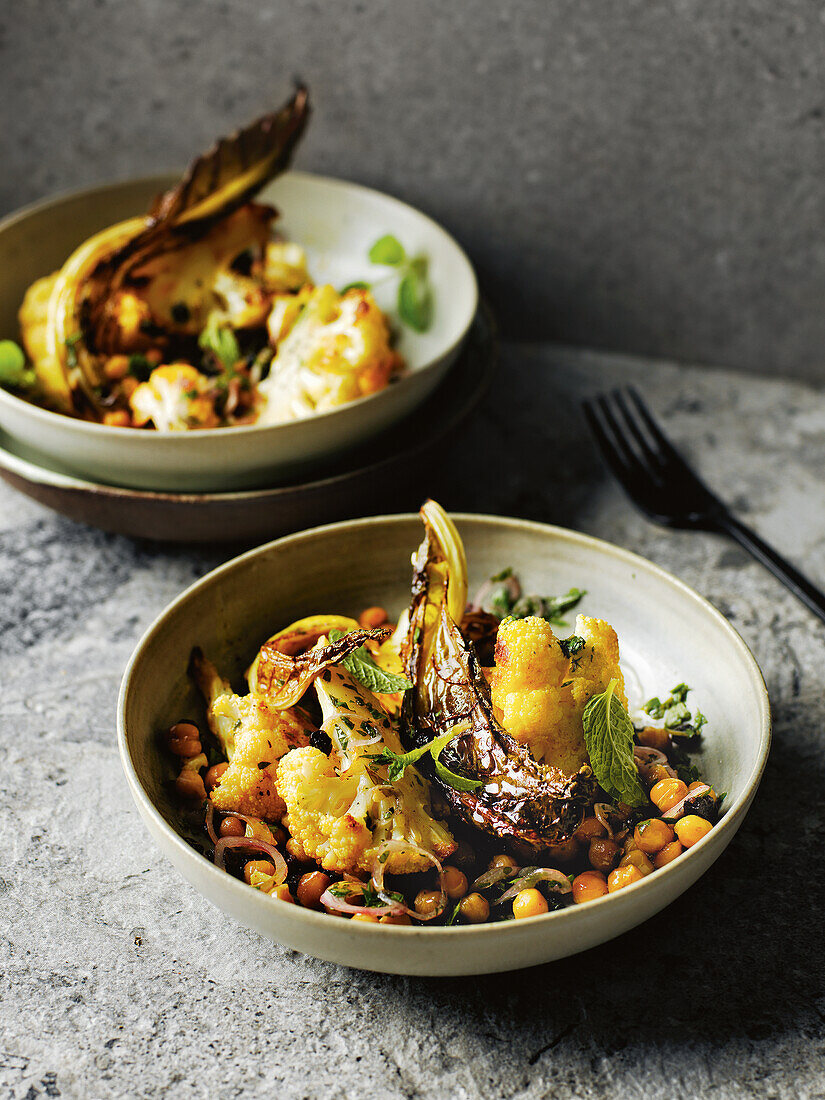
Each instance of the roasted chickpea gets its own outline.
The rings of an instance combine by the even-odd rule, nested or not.
[[[608,891],[607,880],[603,873],[596,871],[584,871],[573,880],[572,889],[574,903],[580,904],[597,898],[606,895]]]
[[[664,752],[670,741],[670,735],[666,729],[652,726],[644,728],[638,735],[638,740],[640,745]]]
[[[458,869],[448,865],[443,866],[443,878],[442,880],[445,892],[450,900],[456,900],[463,897],[467,894],[468,886],[468,880],[466,874]]]
[[[378,918],[374,915],[362,913],[357,913],[352,915],[351,919],[355,921],[373,923],[378,923]]]
[[[418,914],[423,917],[430,918],[435,916],[440,912],[443,907],[443,897],[440,891],[426,890],[422,890],[416,896],[413,907]]]
[[[263,875],[273,875],[275,871],[274,865],[269,860],[254,860],[246,863],[244,867],[244,878],[247,884],[251,884],[252,874],[257,872]]]
[[[575,837],[572,837],[564,841],[549,846],[547,852],[547,857],[550,865],[553,866],[557,863],[569,863],[578,858],[580,847]]]
[[[206,797],[206,790],[202,779],[199,773],[191,769],[184,769],[175,781],[175,786],[178,796],[185,800],[194,801],[203,801]]]
[[[516,872],[519,868],[519,864],[508,854],[503,853],[495,856],[488,862],[488,870],[500,869],[509,869]]]
[[[246,828],[244,822],[237,818],[231,817],[225,817],[221,822],[219,828],[219,833],[220,837],[241,837],[245,835]]]
[[[281,885],[277,886],[270,892],[270,896],[274,897],[281,901],[294,904],[294,899],[286,883]]]
[[[150,349],[144,353],[144,356],[152,368],[161,364],[163,360],[163,356],[161,351],[157,349]]]
[[[406,914],[403,914],[395,916],[384,916],[379,919],[379,923],[406,926],[412,924],[410,917]]]
[[[679,779],[668,778],[657,783],[650,791],[650,798],[657,807],[663,813],[670,809],[683,799],[687,793],[687,785]]]
[[[640,880],[643,876],[641,871],[635,866],[631,864],[627,864],[618,867],[610,872],[607,881],[608,892],[615,892]]]
[[[479,893],[470,893],[463,898],[459,904],[459,912],[461,917],[466,921],[470,923],[483,923],[489,918],[490,910],[489,902]]]
[[[127,376],[120,382],[120,390],[122,395],[128,398],[135,392],[139,384],[138,379],[132,376]]]
[[[223,775],[229,767],[228,763],[223,762],[212,766],[208,768],[204,776],[204,782],[206,789],[210,792],[218,786]]]
[[[659,764],[655,764],[647,770],[648,782],[653,786],[662,781],[674,778],[668,766]]]
[[[678,857],[684,850],[682,845],[678,840],[674,840],[661,849],[656,855],[654,859],[654,864],[657,869],[663,867]]]
[[[522,919],[543,914],[548,912],[548,903],[539,890],[534,888],[528,888],[519,892],[513,900],[513,914],[515,919]]]
[[[131,426],[132,422],[129,412],[124,409],[116,409],[105,412],[103,416],[103,424],[108,426],[123,427],[127,427]]]
[[[584,843],[588,843],[595,838],[605,836],[607,831],[597,817],[593,816],[585,818],[574,834],[575,839]]]
[[[169,728],[169,738],[182,741],[189,740],[200,740],[200,732],[198,726],[191,722],[185,721],[180,721]]]
[[[296,891],[297,900],[303,906],[316,909],[320,907],[320,898],[330,884],[331,880],[330,876],[322,872],[314,871],[303,875],[299,881]]]
[[[679,820],[675,826],[676,835],[681,844],[686,848],[690,848],[711,831],[712,826],[710,822],[696,815],[688,815]]]
[[[202,746],[200,741],[196,740],[188,740],[182,741],[174,739],[170,739],[168,745],[170,751],[175,755],[183,759],[190,759],[199,755],[202,751]]]
[[[607,872],[616,864],[620,854],[620,847],[616,842],[608,838],[597,837],[590,841],[588,856],[591,865],[595,870]]]
[[[108,358],[104,365],[104,373],[107,378],[113,380],[119,380],[125,377],[129,369],[129,358],[125,355],[113,355]]]
[[[359,616],[359,622],[360,626],[367,629],[381,626],[388,621],[388,615],[385,609],[379,606],[375,606],[365,609]]]
[[[653,865],[647,855],[639,849],[635,849],[621,857],[619,866],[633,866],[639,871],[642,876],[645,876],[653,871]]]
[[[285,848],[286,852],[293,858],[306,862],[306,858],[301,847],[294,839],[291,838],[286,841]]]
[[[641,851],[649,855],[654,854],[659,851],[672,841],[674,837],[673,829],[665,822],[657,818],[652,818],[638,824],[634,831],[634,839],[636,844]]]

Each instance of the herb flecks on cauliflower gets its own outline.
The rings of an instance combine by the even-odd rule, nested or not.
[[[531,616],[520,619],[504,620],[498,631],[495,653],[495,667],[487,672],[495,712],[505,729],[514,739],[529,746],[536,759],[555,766],[566,774],[573,774],[588,760],[582,725],[582,713],[590,697],[604,691],[611,679],[617,680],[616,695],[625,704],[623,677],[619,665],[618,639],[612,627],[602,620],[581,616],[577,617],[574,637],[580,639],[574,652],[568,654],[545,619]]]
[[[280,761],[278,769],[278,790],[286,805],[285,823],[297,852],[327,869],[341,873],[370,873],[385,841],[400,840],[414,844],[443,859],[453,852],[456,845],[446,826],[432,817],[427,784],[414,768],[407,768],[402,778],[389,783],[386,767],[373,760],[384,748],[404,752],[397,735],[379,700],[340,666],[325,670],[314,682],[324,717],[324,728],[333,743],[329,757],[316,748],[295,749]],[[412,849],[389,853],[384,870],[394,874],[428,871],[432,863]]]
[[[308,733],[304,724],[290,712],[270,709],[264,697],[253,693],[243,697],[233,694],[229,683],[220,677],[214,665],[197,652],[193,654],[192,667],[197,683],[207,702],[207,718],[210,729],[218,740],[230,765],[209,797],[218,810],[236,812],[270,821],[280,821],[286,807],[277,790],[277,762],[292,749],[308,744]]]
[[[258,422],[273,424],[302,418],[331,409],[384,388],[402,365],[401,357],[390,346],[390,336],[386,320],[369,291],[353,288],[341,295],[329,284],[312,289],[302,310],[286,332],[283,318],[278,314],[270,326],[271,334],[277,333],[278,343],[268,377],[257,387],[264,403]]]

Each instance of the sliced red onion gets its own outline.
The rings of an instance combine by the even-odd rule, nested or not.
[[[572,886],[568,877],[558,870],[549,868],[527,868],[524,873],[515,880],[493,904],[499,905],[514,898],[523,890],[534,887],[540,882],[552,883],[559,893],[566,894],[572,892]]]
[[[679,820],[684,814],[685,803],[692,799],[706,794],[710,792],[712,788],[706,784],[705,784],[687,793],[684,798],[662,814],[663,821],[670,822]]]
[[[331,892],[330,887],[320,896],[320,903],[324,906],[335,911],[348,914],[360,914],[379,917],[403,915],[408,911],[406,906],[394,901],[381,906],[368,906],[351,903]],[[353,896],[359,891],[353,889]]]
[[[265,853],[275,866],[274,874],[277,880],[277,885],[282,884],[286,879],[288,871],[286,861],[278,849],[272,844],[250,837],[225,837],[218,840],[215,846],[214,860],[216,865],[222,870],[226,870],[225,853],[228,849],[244,849],[252,851]]]
[[[471,892],[487,889],[513,877],[513,875],[517,873],[516,869],[509,867],[495,867],[485,872],[476,879],[472,884],[470,888]]]
[[[613,838],[613,831],[608,818],[608,814],[609,808],[608,804],[599,803],[594,805],[594,814],[599,822],[607,831],[610,838]]]
[[[205,820],[205,827],[210,839],[213,844],[217,844],[219,839],[216,831],[214,825],[215,807],[211,800],[207,798],[207,804]]]
[[[502,584],[506,587],[513,603],[521,596],[521,587],[517,578],[511,575],[503,581],[496,581],[491,578],[483,583],[476,592],[472,601],[467,607],[467,612],[474,613],[483,611],[483,602],[497,585]]]
[[[634,757],[646,763],[656,762],[664,765],[668,765],[668,758],[663,752],[647,746],[634,746]]]
[[[399,905],[404,913],[419,921],[428,921],[440,915],[446,907],[446,892],[444,887],[442,866],[436,856],[427,850],[409,841],[397,840],[388,840],[381,845],[376,854],[372,869],[372,882],[381,899],[389,905]],[[384,890],[384,870],[387,858],[392,852],[412,852],[423,856],[435,866],[439,875],[439,886],[441,894],[441,904],[436,912],[427,916],[423,915],[390,897]]]

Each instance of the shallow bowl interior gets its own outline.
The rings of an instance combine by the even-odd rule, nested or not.
[[[330,458],[374,436],[410,412],[432,392],[456,358],[478,307],[478,292],[473,268],[456,242],[430,218],[394,198],[355,184],[293,171],[274,181],[259,197],[280,209],[279,231],[306,247],[312,278],[339,286],[358,280],[371,282],[380,305],[388,312],[409,368],[405,376],[383,391],[318,416],[281,425],[169,433],[112,428],[50,413],[0,389],[0,427],[14,437],[32,460],[46,458],[61,471],[108,483],[151,490],[218,491],[273,485],[320,468]],[[170,183],[168,176],[108,185],[37,204],[0,222],[0,336],[18,338],[17,312],[27,287],[35,279],[59,268],[74,248],[95,231],[147,208],[152,197]],[[420,334],[400,323],[396,309],[398,273],[368,262],[370,244],[387,232],[396,235],[410,254],[427,256],[434,303],[432,327]]]
[[[332,525],[282,539],[240,557],[198,582],[169,607],[143,638],[123,679],[119,709],[119,733],[123,765],[138,807],[153,836],[184,876],[212,902],[269,938],[308,953],[348,965],[390,972],[422,974],[480,973],[517,968],[572,954],[615,936],[654,914],[684,890],[717,858],[735,833],[755,792],[769,749],[770,721],[765,685],[752,655],[731,626],[709,603],[657,567],[609,544],[565,530],[522,521],[470,516],[457,517],[470,565],[471,587],[505,566],[513,566],[527,591],[553,594],[577,586],[587,589],[581,612],[605,618],[616,628],[632,705],[686,680],[709,721],[699,768],[716,789],[728,792],[726,814],[708,836],[681,858],[637,884],[594,903],[527,920],[466,928],[427,929],[361,925],[273,901],[216,869],[180,837],[182,817],[170,796],[171,764],[160,749],[159,732],[185,715],[203,717],[202,706],[185,675],[191,647],[199,645],[236,681],[267,635],[300,616],[325,611],[355,614],[365,606],[379,604],[398,614],[407,603],[410,553],[422,536],[417,517],[381,517]]]

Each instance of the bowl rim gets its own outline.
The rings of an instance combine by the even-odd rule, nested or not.
[[[288,170],[270,183],[287,176],[322,183],[342,191],[355,191],[405,209],[426,223],[450,244],[465,266],[471,295],[470,307],[454,338],[420,366],[409,370],[383,389],[306,418],[277,424],[250,424],[230,427],[234,437],[245,438],[259,433],[295,430],[308,423],[323,425],[329,418],[379,399],[395,388],[430,372],[456,351],[465,339],[479,307],[480,295],[476,272],[465,250],[452,234],[429,215],[401,199],[372,187],[332,176],[300,170]],[[80,435],[90,430],[104,437],[127,439],[139,446],[149,446],[136,440],[164,440],[164,446],[180,447],[187,446],[182,440],[224,438],[229,426],[177,432],[159,432],[142,428],[111,426],[47,409],[14,394],[0,386],[0,405],[5,405],[12,415],[29,415],[46,426],[55,424],[57,417],[69,432]],[[118,180],[60,193],[31,203],[0,218],[0,234],[14,225],[55,205],[75,199],[92,198],[97,194],[131,186],[158,184],[171,177],[168,172]]]
[[[641,890],[650,890],[682,870],[705,848],[723,835],[735,833],[755,794],[767,764],[772,736],[770,701],[764,676],[753,654],[739,633],[713,604],[664,568],[633,552],[602,539],[559,526],[528,520],[479,513],[449,512],[456,524],[468,522],[542,534],[605,553],[633,568],[644,569],[681,592],[721,628],[747,665],[760,712],[759,742],[756,760],[740,793],[715,826],[676,861],[614,893],[597,898],[581,909],[575,905],[522,920],[449,927],[370,925],[360,922],[347,922],[348,932],[361,936],[456,936],[484,938],[519,934],[541,921],[554,921],[561,927],[578,918],[574,915],[580,911],[593,913],[596,906],[613,905],[615,910],[632,905]],[[211,877],[217,889],[228,890],[248,908],[255,907],[265,916],[274,900],[218,868],[186,842],[159,811],[142,784],[131,757],[126,728],[126,707],[132,678],[144,651],[164,628],[166,619],[192,598],[244,562],[269,553],[275,546],[304,542],[317,535],[358,527],[419,520],[417,513],[395,513],[325,524],[276,539],[228,560],[183,590],[153,621],[140,639],[124,671],[117,703],[117,733],[121,764],[133,797],[142,815],[151,819],[185,863]],[[295,906],[295,917],[318,929],[329,928],[330,915]],[[194,887],[202,897],[205,891]]]

